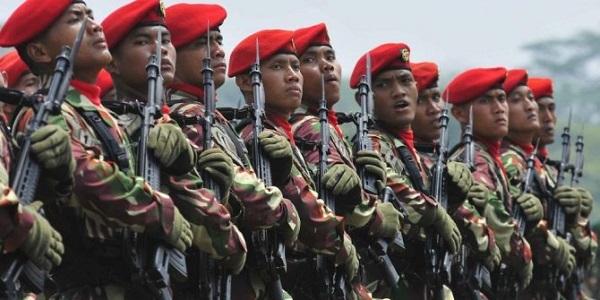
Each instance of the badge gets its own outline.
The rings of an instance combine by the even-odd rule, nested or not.
[[[404,48],[402,49],[401,50],[401,58],[403,62],[409,62],[410,51],[408,49]]]
[[[159,10],[160,16],[165,17],[166,15],[166,11],[164,2],[161,0],[159,2]]]

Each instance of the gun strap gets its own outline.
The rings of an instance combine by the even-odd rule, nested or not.
[[[116,139],[110,132],[110,130],[104,122],[97,111],[86,111],[76,107],[81,115],[92,128],[97,135],[105,149],[106,150],[108,159],[116,163],[121,170],[125,171],[129,169],[129,162],[128,155],[124,148],[120,146],[119,142]]]
[[[408,148],[404,146],[397,147],[398,152],[401,160],[405,166],[411,181],[414,186],[414,188],[423,193],[427,194],[429,193],[425,189],[422,177],[419,171],[417,164]]]

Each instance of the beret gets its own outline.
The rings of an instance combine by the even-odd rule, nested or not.
[[[533,93],[536,100],[538,100],[543,97],[553,97],[553,83],[551,79],[546,77],[533,77],[528,79],[527,84],[531,89]]]
[[[8,77],[8,81],[7,83],[9,88],[14,87],[14,86],[25,72],[29,71],[29,69],[25,63],[21,59],[16,51],[11,51],[0,58],[0,71],[5,71]]]
[[[328,34],[326,25],[324,23],[320,23],[315,25],[295,30],[293,37],[297,52],[298,56],[303,55],[308,48],[312,46],[331,46],[330,39]]]
[[[437,87],[437,83],[439,78],[439,72],[437,64],[430,62],[422,62],[418,63],[410,63],[411,67],[412,73],[417,83],[417,87],[419,92],[421,92],[425,90],[433,87]]]
[[[491,68],[476,68],[470,69],[461,73],[452,79],[452,80],[447,86],[443,93],[445,99],[452,104],[459,104],[468,102],[482,96],[490,90],[496,87],[500,88],[506,77],[507,70],[502,67],[493,67]]]
[[[163,1],[155,0],[136,0],[118,8],[106,17],[102,23],[102,26],[109,49],[111,49],[118,45],[134,28],[141,26],[146,26],[165,25],[164,16],[165,15]]]
[[[230,77],[234,77],[250,69],[256,60],[256,44],[258,40],[259,58],[261,61],[265,60],[278,53],[291,53],[296,54],[293,38],[293,31],[274,29],[269,29],[256,32],[242,40],[233,50],[230,56],[228,75]]]
[[[527,81],[528,77],[527,71],[523,69],[512,69],[507,71],[507,75],[505,80],[503,84],[503,88],[508,96],[513,90],[519,86],[523,85],[527,85]]]
[[[366,59],[368,53],[371,58],[371,77],[374,77],[382,71],[392,69],[404,69],[411,70],[409,61],[410,55],[410,48],[405,43],[386,43],[369,50],[365,55],[361,56],[355,66],[350,79],[350,88],[357,88],[362,76],[366,74]]]
[[[171,34],[171,39],[173,44],[176,48],[188,44],[193,40],[204,35],[210,30],[217,29],[224,21],[227,15],[226,11],[222,6],[215,4],[193,4],[181,3],[170,6],[166,10],[166,15],[165,20]]]

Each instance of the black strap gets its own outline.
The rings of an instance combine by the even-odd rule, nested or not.
[[[401,146],[396,149],[399,153],[400,159],[405,166],[412,183],[413,183],[415,189],[423,193],[429,193],[425,189],[424,185],[423,180],[419,171],[419,169],[410,151],[407,147]]]
[[[124,171],[129,169],[129,163],[128,154],[111,133],[109,129],[100,116],[98,112],[94,111],[86,111],[80,108],[76,108],[81,115],[92,128],[97,135],[105,149],[109,160],[117,163],[120,169]]]

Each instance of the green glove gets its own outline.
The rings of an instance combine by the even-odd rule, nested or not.
[[[350,239],[344,238],[343,244],[344,250],[348,255],[345,260],[343,264],[346,275],[349,283],[357,276],[359,268],[359,262],[357,253],[355,248]]]
[[[519,271],[519,277],[520,285],[521,289],[525,289],[530,284],[532,277],[533,263],[530,259],[530,261],[522,266]]]
[[[25,254],[35,265],[44,270],[48,271],[60,264],[64,253],[64,246],[62,240],[62,236],[50,225],[46,219],[37,212],[42,207],[41,202],[37,201],[23,208],[26,212],[31,214],[34,216],[35,220],[32,227],[29,232],[27,238],[21,246],[22,250]]]
[[[489,271],[492,271],[496,269],[499,265],[502,257],[500,251],[499,247],[495,244],[494,244],[488,256],[485,257],[483,262],[486,267],[487,267]]]
[[[581,187],[577,187],[581,201],[581,204],[580,213],[583,218],[588,218],[592,210],[593,206],[593,201],[594,203],[593,197],[590,192],[586,189]]]
[[[487,187],[482,184],[478,182],[474,182],[469,190],[467,194],[467,198],[469,202],[477,208],[480,212],[484,211],[491,193]]]
[[[218,148],[212,148],[203,151],[198,158],[197,169],[202,172],[206,172],[221,188],[222,191],[229,191],[232,185],[234,177],[234,166],[230,157],[222,150]]]
[[[56,125],[46,125],[34,132],[31,136],[31,150],[39,162],[42,168],[50,172],[51,175],[57,179],[71,178],[75,168],[75,163],[72,154],[69,134],[63,129]]]
[[[387,202],[385,203],[379,203],[375,209],[382,215],[382,222],[378,229],[376,233],[375,233],[377,237],[386,238],[393,238],[400,231],[402,226],[401,221],[401,213],[394,207],[392,203]]]
[[[193,236],[190,223],[188,223],[176,208],[174,212],[174,217],[172,229],[170,233],[165,237],[165,241],[180,251],[184,251],[191,246],[192,242]]]
[[[434,219],[432,224],[438,233],[444,240],[447,246],[449,251],[453,254],[457,253],[458,249],[462,242],[462,237],[458,228],[456,224],[452,219],[447,213],[444,208],[439,205],[434,208]]]
[[[578,190],[572,187],[566,186],[563,185],[555,189],[553,196],[560,204],[563,207],[566,214],[573,216],[579,213],[581,202],[582,202],[581,195]]]
[[[151,129],[148,136],[147,147],[153,150],[154,155],[170,175],[182,175],[187,173],[192,170],[196,162],[195,151],[180,128],[174,124],[166,123],[160,123]]]
[[[291,145],[286,138],[270,130],[266,130],[261,132],[258,137],[261,148],[270,161],[272,176],[274,185],[278,185],[287,182],[291,172],[293,161]]]
[[[449,199],[456,199],[462,203],[462,202],[467,196],[473,183],[473,179],[470,171],[465,164],[460,162],[451,161],[447,163],[448,187]]]
[[[386,168],[386,164],[384,160],[380,154],[374,151],[368,150],[361,150],[356,153],[355,156],[356,167],[359,169],[364,168],[367,172],[371,174],[375,177],[376,181],[380,181],[384,183],[387,181]]]
[[[542,219],[543,215],[543,207],[540,200],[535,196],[529,193],[524,193],[517,197],[516,201],[522,209],[525,215],[528,222],[537,223]]]
[[[326,188],[331,192],[333,196],[341,197],[342,196],[349,196],[350,193],[353,192],[360,195],[360,191],[361,183],[360,179],[357,173],[350,167],[344,164],[335,164],[328,168],[322,179],[322,181]]]

